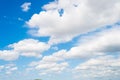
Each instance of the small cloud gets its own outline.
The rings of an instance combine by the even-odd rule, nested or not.
[[[22,11],[26,12],[30,9],[31,3],[32,2],[26,2],[21,5]]]
[[[23,21],[23,19],[19,17],[18,19],[19,21]]]

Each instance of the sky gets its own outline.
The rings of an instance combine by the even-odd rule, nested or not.
[[[120,0],[62,0],[10,0],[0,0],[0,58],[0,80],[32,80],[36,79],[49,80],[120,80],[120,34]]]

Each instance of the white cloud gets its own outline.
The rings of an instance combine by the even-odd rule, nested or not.
[[[12,50],[2,50],[4,51],[0,51],[0,59],[9,61],[10,60],[16,60],[19,56],[20,55],[16,52]]]
[[[67,52],[66,50],[61,50],[57,52],[56,52],[51,55],[47,56],[44,56],[42,60],[44,63],[44,61],[47,62],[55,62],[64,61],[65,55]]]
[[[47,5],[44,5],[42,8],[46,10],[51,10],[56,9],[58,5],[56,1],[54,2],[52,2]]]
[[[64,53],[66,52],[66,50],[62,50],[58,52],[57,52],[52,55],[48,56],[45,56],[42,58],[43,59],[38,62],[32,62],[28,65],[31,67],[33,68],[31,69],[35,69],[39,71],[40,71],[40,75],[41,75],[45,74],[43,75],[48,74],[60,73],[64,71],[68,68],[69,64],[66,62],[65,62],[63,57],[60,56],[65,54]]]
[[[108,25],[113,24],[119,21],[120,19],[120,1],[118,0],[105,0],[107,1],[101,0],[98,2],[94,0],[91,1],[87,0],[65,0],[58,0],[58,2],[56,2],[56,1],[43,6],[43,8],[47,11],[42,11],[38,14],[34,14],[31,18],[27,23],[29,26],[30,29],[31,27],[30,33],[35,36],[50,36],[50,38],[49,43],[52,44],[63,42],[66,42],[72,40],[74,37],[79,35],[79,34],[87,32],[95,29],[99,27],[102,27]],[[59,12],[62,8],[64,10],[62,16],[60,16]],[[34,29],[35,28],[37,29]]]
[[[8,47],[12,49],[8,50],[0,50],[0,59],[5,60],[14,60],[18,58],[19,56],[34,57],[40,57],[42,53],[50,48],[50,44],[55,44],[72,40],[74,37],[86,32],[91,31],[99,27],[100,27],[116,23],[120,20],[120,1],[118,0],[102,0],[98,1],[94,0],[56,0],[56,1],[43,6],[44,11],[42,11],[38,14],[34,14],[31,18],[27,23],[31,29],[30,33],[35,36],[50,36],[50,40],[48,42],[49,44],[32,39],[25,39],[18,42],[8,45]],[[29,66],[31,67],[26,70],[32,70],[34,69],[40,71],[40,74],[47,74],[64,72],[68,67],[70,65],[71,67],[76,66],[73,64],[68,64],[67,60],[76,59],[76,58],[80,59],[84,59],[88,60],[84,62],[79,61],[82,62],[73,70],[79,79],[85,78],[87,78],[82,80],[94,80],[95,77],[100,78],[98,77],[105,78],[101,80],[107,80],[107,78],[111,78],[111,74],[112,76],[113,74],[112,79],[117,80],[116,78],[120,76],[120,69],[119,71],[120,63],[120,59],[119,55],[120,49],[120,26],[114,26],[110,29],[108,29],[100,32],[96,32],[94,35],[90,36],[83,37],[83,42],[78,45],[73,46],[70,50],[61,50],[57,52],[55,52],[51,55],[45,56],[40,61],[36,62],[32,62]],[[10,66],[0,66],[0,70],[6,69],[8,75],[9,74],[18,69],[16,66],[8,65]],[[64,10],[62,15],[61,17],[59,12],[63,9]],[[25,7],[25,11],[29,10],[29,7]],[[57,51],[57,47],[53,47],[50,49],[56,49]]]
[[[52,54],[53,55],[45,56],[38,62],[34,62],[29,65],[31,66],[35,66],[32,68],[37,68],[35,69],[40,70],[41,73],[45,74],[49,73],[54,72],[52,68],[54,68],[59,71],[59,70],[64,71],[69,67],[66,66],[70,65],[71,66],[73,64],[69,64],[66,62],[65,61],[78,58],[79,59],[84,59],[89,61],[83,62],[74,69],[79,72],[78,76],[83,75],[83,77],[89,77],[93,76],[92,78],[100,76],[98,75],[105,76],[110,76],[111,74],[115,74],[116,78],[119,74],[117,73],[120,72],[118,69],[118,67],[120,67],[119,59],[119,55],[118,55],[120,51],[120,35],[119,37],[120,31],[120,26],[113,26],[112,28],[104,30],[100,32],[96,32],[96,34],[82,38],[83,39],[83,43],[77,44],[80,44],[76,46],[71,48],[71,49],[67,51],[68,50],[61,50]],[[62,62],[67,64],[64,66],[64,70],[62,70],[59,68],[58,68],[58,64],[60,67],[61,63]],[[93,70],[95,71],[92,71]],[[108,73],[110,74],[107,74]],[[89,75],[86,75],[87,74]],[[107,75],[104,75],[105,74]],[[105,80],[105,77],[104,78]]]
[[[78,43],[79,45],[73,47],[69,50],[68,51],[66,50],[61,50],[52,54],[53,55],[45,56],[43,57],[42,61],[51,62],[55,62],[64,61],[66,59],[77,59],[75,58],[82,59],[88,59],[94,57],[107,55],[120,52],[120,35],[119,37],[120,31],[120,26],[114,26],[110,29],[104,30],[100,32],[98,32],[95,34],[91,36],[82,37],[83,40],[82,43]]]
[[[53,62],[45,61],[47,62],[43,61],[39,61],[41,62],[35,62],[30,64],[30,66],[34,67],[32,68],[38,70],[40,73],[40,75],[51,74],[53,74],[56,73],[54,74],[58,73],[56,74],[63,72],[61,71],[67,70],[65,69],[69,66],[67,62],[60,62],[62,63]],[[37,64],[34,64],[35,63]]]
[[[120,31],[120,26],[113,26],[113,28],[106,30],[103,31],[98,33],[94,36],[93,36],[86,38],[85,42],[84,42],[77,46],[73,47],[66,53],[66,57],[73,58],[87,58],[97,56],[104,55],[109,53],[113,53],[120,52],[120,47],[119,49],[120,45],[120,35],[119,37]]]
[[[17,43],[15,43],[8,46],[11,48],[13,48],[13,50],[19,53],[21,54],[19,55],[26,56],[33,56],[37,57],[41,56],[42,52],[43,52],[49,49],[51,47],[49,45],[43,42],[39,42],[38,40],[30,39],[25,39],[21,41],[20,41]]]
[[[45,51],[49,49],[50,47],[47,43],[41,42],[37,40],[31,39],[26,39],[22,40],[16,43],[8,45],[8,48],[12,48],[9,50],[4,50],[2,51],[1,49],[0,54],[0,59],[10,61],[8,60],[13,60],[18,59],[19,56],[34,57],[41,57],[42,55],[41,54]]]
[[[21,5],[22,11],[26,12],[30,9],[31,3],[29,2],[25,2],[25,3]]]
[[[120,71],[119,69],[120,65],[120,57],[110,56],[101,56],[103,57],[93,58],[91,59],[83,63],[82,63],[79,65],[74,69],[74,73],[78,74],[76,75],[79,76],[79,80],[81,78],[86,78],[86,80],[88,80],[92,78],[93,78],[93,80],[94,80],[95,77],[96,80],[97,77],[103,79],[103,80],[107,78],[108,79],[114,80],[115,79],[119,78],[120,74],[119,75]]]
[[[108,55],[113,53],[117,53],[120,52],[120,35],[119,37],[120,31],[120,26],[114,26],[110,29],[104,30],[100,32],[95,33],[95,34],[90,36],[82,37],[83,40],[82,43],[77,43],[77,46],[73,46],[70,50],[66,51],[68,50],[61,50],[57,52],[56,52],[49,56],[45,56],[43,59],[43,60],[52,61],[63,61],[65,59],[78,58],[82,59],[86,59],[86,58],[88,59],[92,57],[101,56],[108,54]]]

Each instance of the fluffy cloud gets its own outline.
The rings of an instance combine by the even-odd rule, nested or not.
[[[97,31],[94,35],[90,35],[88,36],[82,37],[82,43],[78,43],[79,45],[73,47],[69,50],[61,50],[52,54],[52,55],[45,56],[38,62],[33,62],[29,65],[31,66],[35,69],[40,71],[41,74],[44,74],[57,72],[61,71],[59,72],[65,71],[68,67],[70,65],[70,66],[73,64],[69,64],[66,61],[65,63],[65,61],[78,58],[79,59],[83,59],[87,62],[82,62],[76,67],[72,70],[75,72],[75,75],[77,74],[78,76],[74,76],[78,78],[78,80],[81,78],[86,79],[84,80],[89,80],[88,78],[92,79],[93,80],[97,78],[95,77],[103,77],[101,78],[105,79],[109,77],[113,74],[114,74],[114,79],[117,78],[118,78],[120,70],[119,71],[120,63],[119,64],[120,60],[119,54],[120,52],[120,35],[119,37],[120,31],[120,26],[118,25],[119,26],[114,26],[111,28],[98,32]],[[64,66],[63,64],[64,62]],[[71,73],[71,70],[70,71]]]
[[[51,47],[49,45],[43,42],[37,41],[39,40],[29,39],[25,39],[23,40],[22,40],[16,43],[8,45],[8,48],[10,48],[10,50],[4,50],[2,51],[1,49],[0,54],[0,59],[7,60],[14,60],[18,58],[19,56],[34,57],[41,57],[41,54],[45,51],[49,49]]]
[[[67,62],[59,63],[60,64],[56,63],[51,63],[47,62],[45,63],[39,63],[36,67],[36,69],[42,71],[41,75],[42,74],[47,74],[56,73],[60,73],[68,67],[68,63]]]
[[[32,68],[33,71],[34,69],[39,71],[40,73],[40,75],[52,74],[56,73],[54,74],[58,73],[57,74],[62,72],[63,70],[67,70],[65,69],[70,65],[66,62],[60,62],[60,63],[48,61],[46,61],[42,60],[38,62],[34,62],[30,63],[30,68],[31,66],[30,70]]]
[[[95,29],[99,27],[101,27],[115,23],[119,21],[120,19],[120,1],[118,0],[109,0],[103,1],[105,0],[99,0],[101,1],[97,2],[94,0],[91,1],[87,0],[65,0],[67,1],[62,0],[59,0],[55,1],[43,6],[43,9],[46,11],[42,11],[38,14],[34,14],[31,18],[27,23],[29,26],[30,29],[29,33],[35,36],[50,36],[50,38],[49,43],[52,44],[69,41],[76,36],[80,35],[79,34],[87,32]]]
[[[44,56],[42,60],[44,63],[44,61],[47,62],[55,62],[64,61],[65,55],[67,52],[66,50],[61,50],[57,52],[56,52],[51,55],[47,56]]]
[[[119,49],[120,45],[120,35],[119,37],[120,31],[120,26],[113,26],[113,28],[106,30],[105,30],[101,32],[99,32],[94,36],[89,37],[84,39],[85,41],[78,46],[73,47],[67,52],[66,56],[69,57],[74,58],[72,57],[76,58],[78,57],[79,58],[86,58],[102,55],[104,55],[108,53],[115,53],[120,52],[120,47]]]
[[[51,38],[48,42],[49,44],[32,39],[26,39],[19,41],[19,42],[8,45],[9,50],[0,50],[0,59],[5,60],[14,60],[18,58],[20,56],[33,57],[40,57],[42,53],[50,48],[50,44],[55,44],[72,40],[75,37],[83,33],[85,33],[96,29],[104,26],[113,24],[119,21],[120,19],[120,1],[118,0],[102,0],[98,1],[94,0],[55,0],[55,1],[43,6],[44,11],[42,11],[38,14],[34,14],[29,21],[27,21],[28,26],[30,29],[29,33],[35,36],[48,36]],[[32,62],[30,65],[30,70],[34,69],[40,71],[40,74],[44,74],[59,73],[66,70],[67,69],[69,65],[74,66],[65,61],[78,58],[79,59],[83,59],[87,61],[83,62],[82,62],[77,66],[73,69],[79,80],[83,78],[85,78],[82,80],[89,80],[89,79],[93,80],[100,77],[105,79],[105,80],[112,75],[115,76],[111,79],[117,80],[119,79],[115,79],[120,76],[120,69],[119,71],[120,63],[120,59],[119,55],[120,49],[120,26],[113,26],[112,28],[104,30],[100,32],[96,32],[95,34],[91,36],[87,36],[82,38],[82,43],[77,43],[79,44],[74,46],[69,50],[61,50],[57,52],[55,52],[51,55],[45,56],[40,61],[36,62]],[[4,67],[8,70],[7,74],[11,73],[13,71],[17,70],[17,67],[13,66],[7,67],[3,66],[0,66],[0,70],[4,70]],[[28,11],[31,4],[30,2],[29,4],[23,6],[23,11]]]
[[[60,51],[59,51],[55,53],[52,54],[54,55],[45,56],[42,58],[43,59],[38,62],[31,62],[29,66],[32,67],[32,68],[40,71],[40,75],[50,74],[57,73],[61,73],[61,72],[66,70],[69,65],[67,62],[65,62],[63,57],[60,56],[64,55],[65,52],[66,54],[66,50],[62,50]]]
[[[22,11],[26,12],[30,9],[31,3],[29,2],[25,2],[25,3],[21,5]]]
[[[78,76],[79,74],[78,78],[86,78],[86,80],[92,79],[93,80],[97,80],[95,79],[100,78],[104,80],[108,79],[113,80],[115,79],[118,80],[118,79],[120,75],[119,72],[120,74],[119,66],[120,68],[120,57],[117,57],[109,55],[110,56],[104,56],[96,58],[93,58],[83,63],[82,63],[75,68],[74,71]]]
[[[98,32],[95,34],[90,36],[82,37],[83,41],[82,39],[82,43],[78,43],[77,46],[72,47],[71,49],[67,51],[68,50],[61,50],[52,54],[53,55],[45,56],[43,57],[42,61],[55,62],[64,61],[66,59],[73,59],[71,58],[75,59],[77,58],[84,59],[88,59],[94,57],[107,55],[115,53],[119,53],[120,51],[120,35],[119,37],[120,31],[120,26],[113,26],[112,28],[104,30],[100,32]]]
[[[43,42],[39,42],[38,40],[30,39],[25,39],[21,41],[20,41],[17,43],[16,43],[9,45],[9,47],[15,49],[13,50],[17,52],[21,54],[19,55],[26,56],[36,56],[37,57],[38,55],[38,58],[43,51],[44,53],[44,51],[49,49],[51,47],[49,45]]]
[[[2,50],[4,51],[0,51],[0,59],[8,61],[11,60],[16,60],[19,56],[20,55],[16,52],[12,50]]]
[[[110,67],[114,65],[116,69],[117,70],[118,68],[116,68],[118,66],[119,67],[119,58],[115,59],[115,53],[117,57],[119,55],[117,55],[120,51],[120,35],[119,37],[120,31],[120,26],[113,26],[112,28],[104,30],[95,34],[91,36],[87,36],[81,39],[83,39],[83,42],[76,46],[71,48],[71,49],[67,51],[68,50],[61,50],[52,54],[53,55],[45,56],[39,62],[35,62],[31,63],[31,66],[34,66],[34,68],[43,72],[42,74],[44,74],[54,72],[54,71],[55,70],[62,71],[68,66],[68,63],[63,61],[66,61],[66,59],[77,59],[75,58],[81,59],[85,59],[89,61],[85,62],[84,62],[80,64],[80,65],[75,68],[76,71],[82,71],[78,69],[95,68],[97,70],[98,66],[100,69],[99,71],[98,69],[98,74],[95,75],[99,75],[103,74],[100,72],[104,72],[105,69],[106,71],[106,73],[105,73],[102,75],[107,74],[107,71],[114,70],[112,69],[114,68]],[[107,75],[109,75],[115,73],[117,74],[119,73],[115,71],[111,71],[111,73]],[[91,76],[93,75],[94,77],[95,73],[97,73],[93,71],[94,74],[90,74]],[[65,65],[63,66],[61,62],[62,62],[67,65]],[[89,64],[88,66],[83,66],[81,65],[86,65]],[[87,72],[83,74],[86,76]],[[105,64],[110,66],[107,66],[106,68]],[[90,71],[92,71],[87,69],[89,74],[89,70]],[[106,64],[108,60],[108,62],[110,63]],[[90,66],[93,65],[94,65],[95,63],[95,66]],[[61,66],[61,68],[58,67]],[[111,68],[109,70],[108,69]],[[100,65],[97,65],[98,64]],[[101,71],[102,70],[104,71]],[[55,72],[58,72],[56,71]]]

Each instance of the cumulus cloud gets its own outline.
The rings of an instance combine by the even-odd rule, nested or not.
[[[44,56],[42,60],[42,61],[51,62],[55,62],[64,61],[66,59],[77,59],[75,58],[82,59],[89,59],[94,57],[108,55],[118,53],[120,52],[120,35],[119,37],[120,31],[120,26],[113,26],[112,28],[104,30],[100,32],[98,32],[95,34],[90,36],[82,37],[83,40],[82,43],[78,43],[78,45],[76,46],[71,47],[71,49],[67,51],[67,50],[64,49],[56,52],[51,55],[47,56]]]
[[[97,56],[104,55],[108,53],[115,53],[120,52],[120,47],[119,49],[120,45],[120,35],[119,37],[120,31],[120,26],[113,26],[113,28],[107,30],[101,31],[103,32],[98,32],[96,35],[86,38],[88,40],[83,39],[86,41],[82,43],[78,46],[73,47],[68,51],[66,56],[69,57],[73,58],[71,57],[78,58],[76,57],[81,58],[87,58]]]
[[[30,68],[31,66],[32,70],[38,70],[40,73],[40,75],[52,74],[56,74],[57,72],[57,74],[62,72],[67,69],[67,67],[70,65],[66,62],[60,62],[60,63],[48,61],[40,60],[42,61],[36,62],[31,62],[30,64]]]
[[[46,56],[43,57],[42,60],[41,60],[37,62],[32,62],[30,65],[31,68],[32,66],[32,69],[40,71],[40,74],[47,74],[63,72],[66,70],[70,69],[70,72],[73,70],[73,74],[76,79],[77,80],[78,77],[78,79],[88,80],[90,79],[95,80],[98,78],[103,78],[101,79],[105,80],[109,78],[113,80],[115,80],[113,79],[119,80],[117,79],[120,75],[119,76],[120,70],[119,71],[120,64],[120,54],[119,56],[120,50],[120,35],[119,37],[120,31],[120,27],[119,25],[117,26],[112,26],[111,28],[103,30],[104,31],[97,32],[93,35],[89,35],[84,37],[82,37],[82,43],[78,43],[78,45],[76,45],[69,50],[65,50],[65,49],[55,52],[53,54]],[[73,67],[71,70],[69,66],[73,65],[72,64],[68,64],[67,60],[76,59],[76,58],[79,60],[85,60],[85,63],[84,61],[76,64],[80,64],[78,65],[73,69]],[[113,73],[114,75],[114,77],[110,78],[110,77]]]
[[[16,52],[12,50],[2,50],[4,51],[0,51],[0,59],[8,61],[11,60],[16,60],[19,56],[20,55]]]
[[[45,74],[52,72],[55,72],[51,68],[61,69],[56,67],[58,63],[66,61],[68,59],[77,59],[75,58],[81,59],[85,59],[85,62],[80,62],[73,70],[74,77],[78,79],[88,80],[90,79],[95,80],[100,78],[104,80],[108,79],[115,80],[113,79],[119,80],[120,72],[119,68],[120,66],[120,48],[120,35],[119,37],[120,31],[120,27],[119,25],[117,26],[113,26],[112,28],[104,30],[100,32],[96,32],[96,34],[89,36],[87,36],[83,38],[83,42],[76,46],[71,48],[71,49],[67,51],[68,50],[61,50],[52,54],[53,55],[45,56],[44,56],[40,62],[35,62],[30,64],[35,66],[33,67],[39,70],[44,70],[41,72],[45,72],[43,71],[47,72],[42,74]],[[65,65],[66,68],[64,68],[64,71],[67,67],[67,65]],[[71,66],[72,65],[65,62],[67,64]],[[113,77],[110,76],[113,75]],[[54,67],[53,66],[54,64]],[[70,71],[71,73],[71,70]]]
[[[120,75],[119,72],[120,74],[119,66],[120,68],[120,57],[117,57],[109,55],[110,56],[106,55],[108,56],[96,57],[98,58],[93,58],[83,63],[82,63],[76,67],[75,66],[74,73],[76,73],[78,75],[79,73],[79,76],[77,77],[82,78],[86,78],[86,80],[92,79],[93,80],[97,80],[95,79],[100,78],[104,80],[108,79],[113,80],[115,79],[118,80],[118,79]]]
[[[42,11],[38,14],[34,14],[29,21],[27,21],[28,26],[29,24],[30,32],[29,30],[30,34],[31,34],[35,36],[50,36],[49,44],[55,44],[63,42],[66,42],[72,40],[74,37],[86,32],[94,30],[99,27],[102,27],[108,25],[113,24],[119,21],[120,19],[120,1],[118,0],[109,0],[103,1],[105,0],[99,0],[101,1],[97,2],[94,0],[91,1],[87,0],[65,0],[59,0],[52,2],[43,6],[43,9],[46,11]],[[60,16],[61,12],[62,10],[62,16]]]
[[[33,57],[40,57],[43,52],[49,49],[51,44],[57,44],[62,42],[66,42],[71,40],[75,37],[83,33],[86,33],[93,30],[97,29],[97,28],[113,24],[119,21],[120,19],[120,0],[102,0],[98,1],[94,0],[55,0],[55,1],[45,5],[42,7],[44,11],[42,11],[38,14],[34,14],[29,21],[25,22],[30,26],[28,26],[30,29],[29,33],[33,35],[34,36],[40,36],[38,37],[45,36],[50,37],[49,41],[47,43],[32,39],[26,39],[19,41],[19,42],[8,45],[9,50],[0,50],[0,59],[5,60],[14,60],[18,58],[20,56]],[[73,70],[75,75],[78,79],[79,80],[81,79],[86,80],[94,80],[97,78],[104,78],[101,80],[108,80],[108,78],[110,78],[113,80],[119,80],[117,79],[120,75],[120,69],[119,71],[120,63],[120,35],[119,37],[120,31],[120,25],[116,26],[111,26],[113,27],[96,33],[90,36],[82,37],[82,43],[77,43],[77,45],[73,46],[68,50],[64,49],[53,53],[54,54],[44,56],[40,61],[30,63],[29,67],[31,67],[27,70],[32,70],[34,69],[39,71],[41,75],[45,74],[58,73],[64,72],[70,66],[75,66]],[[68,63],[67,61],[72,59],[76,59],[76,58],[80,60],[84,58],[85,62],[80,61],[79,65],[76,66],[72,64]],[[10,72],[18,69],[14,66],[10,68],[5,68],[9,70],[8,71],[7,73],[12,73]],[[1,70],[5,67],[4,66],[0,66],[0,70]],[[24,8],[28,8],[23,11],[28,11],[29,7]],[[50,48],[52,49],[56,49],[57,51],[57,48]],[[113,74],[112,78],[111,77]]]
[[[67,62],[59,63],[60,64],[56,63],[51,63],[47,62],[45,63],[39,63],[36,67],[36,69],[42,71],[41,75],[42,74],[47,74],[56,73],[60,73],[68,67],[68,63]]]
[[[49,49],[50,47],[47,43],[41,42],[37,40],[31,39],[26,39],[19,41],[19,42],[8,45],[8,48],[12,48],[9,50],[4,50],[2,51],[1,49],[0,54],[0,59],[5,60],[9,60],[7,61],[12,60],[18,59],[19,56],[34,57],[41,57],[42,55],[41,54],[45,51]]]
[[[31,3],[29,2],[25,2],[25,3],[21,5],[22,11],[26,12],[30,9]]]
[[[30,39],[25,39],[21,41],[20,41],[17,43],[16,43],[9,45],[9,47],[15,49],[13,50],[17,52],[21,54],[19,55],[26,56],[37,56],[35,57],[39,56],[38,57],[42,55],[39,55],[43,53],[42,52],[49,49],[51,47],[49,45],[43,42],[39,42],[38,40]]]
[[[70,65],[66,62],[65,62],[63,57],[60,56],[65,54],[64,53],[67,51],[65,50],[61,50],[61,51],[54,53],[52,54],[54,55],[45,56],[42,58],[43,59],[37,62],[32,62],[28,65],[31,67],[32,67],[32,69],[40,71],[40,75],[52,74],[56,73],[60,73],[66,70],[69,66]]]
[[[67,52],[66,50],[61,50],[59,51],[52,54],[53,55],[45,56],[43,57],[42,61],[49,62],[55,62],[64,61],[65,55]]]

